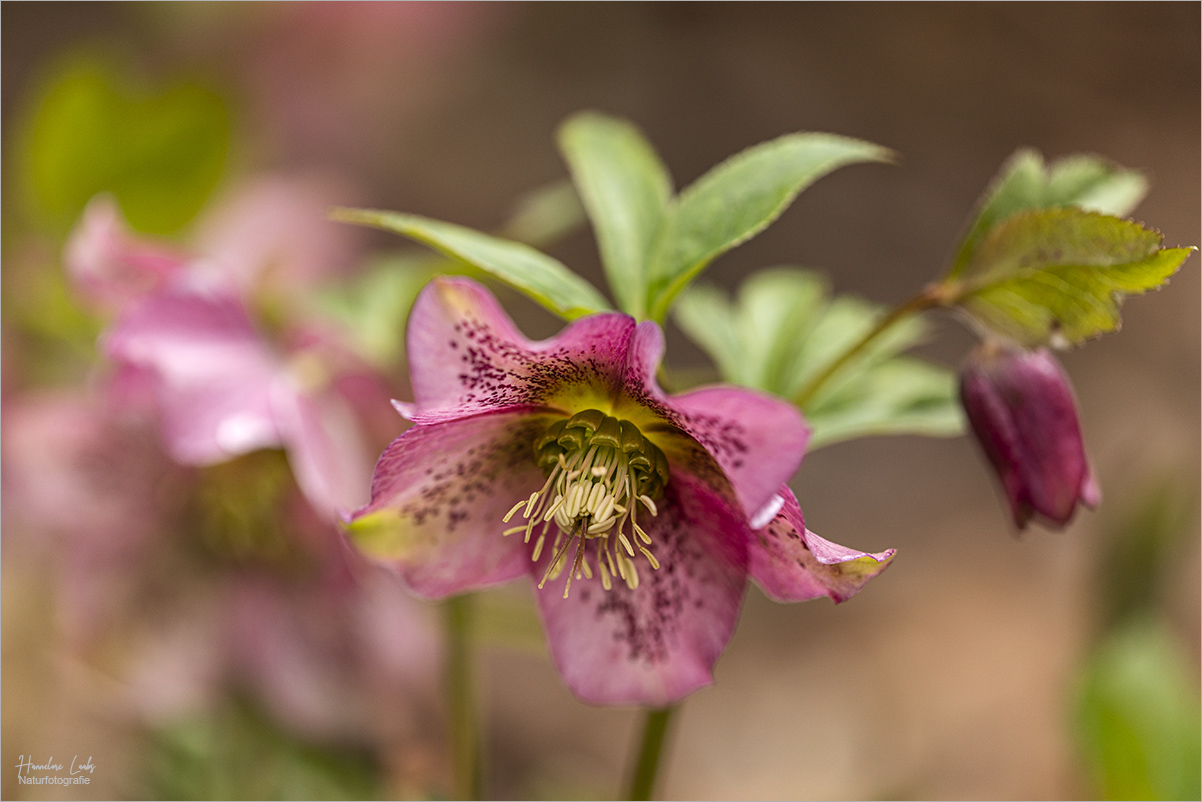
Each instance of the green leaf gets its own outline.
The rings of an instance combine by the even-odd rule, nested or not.
[[[757,234],[777,218],[806,186],[842,165],[867,161],[888,161],[890,151],[867,142],[826,134],[790,134],[743,151],[709,171],[688,188],[668,207],[649,266],[650,318],[662,321],[678,293],[713,259]]]
[[[610,308],[604,298],[594,287],[558,261],[524,244],[488,235],[465,227],[408,214],[367,209],[334,209],[331,214],[333,220],[377,227],[402,235],[427,245],[447,256],[490,273],[565,319],[570,320]]]
[[[1070,208],[1024,212],[995,227],[979,244],[956,284],[950,285],[950,296],[992,330],[1030,347],[1051,343],[1075,343],[1117,329],[1120,324],[1119,304],[1125,295],[1141,293],[1163,285],[1189,255],[1191,248],[1161,249],[1162,235],[1133,222]]]
[[[328,738],[321,744],[289,732],[250,702],[236,701],[214,706],[203,714],[172,719],[169,723],[147,733],[144,743],[145,787],[130,789],[133,796],[167,799],[385,799],[385,775],[378,759],[365,747]]]
[[[870,332],[884,312],[880,306],[849,296],[838,296],[821,309],[808,336],[796,345],[797,352],[787,370],[781,393],[787,397],[796,397],[823,371]],[[912,317],[900,321],[876,338],[832,375],[806,404],[805,409],[810,410],[825,397],[837,391],[841,383],[859,371],[869,368],[895,356],[925,339],[927,328],[922,318]]]
[[[584,219],[584,211],[576,191],[569,181],[564,180],[539,188],[519,199],[513,214],[499,232],[501,236],[536,247],[544,247],[559,240],[580,226]]]
[[[634,125],[590,111],[572,116],[559,130],[559,145],[591,219],[609,284],[620,308],[638,318],[644,317],[647,292],[647,262],[666,207],[672,195],[671,180],[665,167],[651,146]]]
[[[814,430],[809,445],[810,450],[841,441],[866,436],[901,434],[912,434],[943,437],[960,435],[964,430],[964,416],[958,400],[957,381],[950,371],[913,358],[898,357],[848,375],[838,392],[827,394],[807,405],[806,416]]]
[[[385,373],[403,365],[405,327],[410,308],[423,287],[437,275],[460,273],[483,279],[489,275],[478,269],[436,253],[417,249],[383,254],[373,259],[360,274],[350,281],[342,281],[311,295],[317,313],[332,319],[347,332],[358,354]],[[580,225],[584,219],[584,211],[570,182],[565,180],[534,190],[519,201],[512,216],[501,229],[505,237],[536,246],[553,243]]]
[[[734,305],[718,290],[703,285],[686,288],[673,312],[679,327],[713,357],[723,379],[785,397],[795,398],[808,383],[873,328],[883,311],[875,305],[846,296],[829,299],[827,285],[817,273],[788,268],[761,271],[745,282]],[[802,408],[814,430],[809,446],[813,448],[856,437],[890,434],[955,435],[963,431],[963,418],[957,398],[955,377],[949,371],[918,359],[897,355],[921,341],[926,329],[921,318],[909,318],[893,326],[835,372]]]
[[[829,287],[823,277],[816,273],[785,268],[777,268],[758,271],[745,281],[740,291],[740,306],[736,323],[746,344],[743,357],[744,383],[754,386],[780,386],[787,395],[792,374],[796,369],[798,350],[820,318],[819,313],[828,301]]]
[[[50,226],[64,229],[73,224],[90,198],[103,191],[114,194],[133,229],[156,234],[172,234],[191,220],[203,205],[223,174],[229,145],[228,113],[220,97],[202,86],[181,82],[154,92],[135,88],[116,71],[91,58],[70,61],[49,81],[21,131],[17,152],[23,196],[30,211]]]
[[[975,219],[964,238],[948,275],[948,279],[957,277],[967,268],[980,244],[995,226],[1023,211],[1074,206],[1089,211],[1121,217],[1128,215],[1147,193],[1147,182],[1140,173],[1122,168],[1096,156],[1082,155],[1066,157],[1046,168],[1040,154],[1031,150],[1019,150],[1008,160],[979,203]]]
[[[344,283],[317,294],[314,299],[319,312],[335,320],[348,332],[356,352],[377,368],[387,372],[395,369],[403,362],[405,327],[409,311],[421,290],[435,275],[448,273],[448,261],[436,255],[398,254],[384,255],[372,261],[362,275],[352,282]]]
[[[1091,656],[1080,682],[1075,707],[1074,734],[1101,799],[1186,800],[1200,798],[1202,765],[1202,733],[1197,685],[1187,658],[1165,627],[1147,619],[1138,619],[1112,633]]]
[[[711,357],[725,381],[765,389],[765,384],[751,379],[752,371],[745,370],[749,355],[741,340],[742,334],[736,326],[734,309],[727,295],[718,288],[708,285],[694,285],[682,292],[673,310],[674,320],[683,332]]]

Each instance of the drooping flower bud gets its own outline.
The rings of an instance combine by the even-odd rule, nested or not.
[[[1056,359],[1045,349],[1027,351],[986,344],[972,354],[961,374],[960,396],[975,436],[998,474],[1018,528],[1024,528],[1035,514],[1051,527],[1064,528],[1074,515],[1078,501],[1093,509],[1100,500],[1100,493],[1085,453],[1072,387]]]

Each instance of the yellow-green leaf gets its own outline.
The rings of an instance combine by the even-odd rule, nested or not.
[[[951,290],[955,300],[989,328],[1030,348],[1044,344],[1076,343],[1119,328],[1119,307],[1125,295],[1141,293],[1163,285],[1189,255],[1191,248],[1161,249],[1162,235],[1133,222],[1072,208],[1029,211],[1009,218],[983,238]]]

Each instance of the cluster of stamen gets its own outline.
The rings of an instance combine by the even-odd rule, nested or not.
[[[502,520],[507,524],[520,509],[527,523],[503,531],[506,537],[524,531],[527,544],[540,526],[531,557],[537,563],[548,541],[549,528],[556,527],[551,545],[553,556],[538,587],[556,579],[567,567],[569,550],[576,544],[563,596],[567,599],[572,580],[592,579],[594,572],[588,552],[590,543],[594,546],[597,571],[604,589],[611,590],[615,578],[623,580],[632,591],[640,584],[635,558],[641,554],[655,570],[660,564],[649,548],[653,540],[637,522],[637,506],[641,504],[652,517],[658,514],[656,501],[661,498],[669,477],[668,464],[663,452],[643,435],[634,424],[591,409],[552,424],[534,444],[536,459],[547,477],[544,487],[516,504]]]

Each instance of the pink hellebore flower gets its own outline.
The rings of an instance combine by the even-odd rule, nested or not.
[[[1085,452],[1072,389],[1058,362],[1046,349],[1030,352],[990,344],[978,349],[968,360],[961,377],[961,398],[973,431],[1000,479],[1017,527],[1024,528],[1035,514],[1054,528],[1064,528],[1072,518],[1079,502],[1093,509],[1100,502],[1100,493]]]
[[[250,317],[252,268],[230,255],[231,243],[242,241],[257,256],[275,252],[267,245],[233,232],[220,241],[221,262],[173,257],[164,249],[137,240],[125,230],[114,203],[101,197],[90,204],[67,248],[68,269],[89,295],[111,303],[117,300],[118,317],[103,336],[103,349],[118,366],[111,391],[128,402],[149,402],[158,415],[169,455],[183,465],[210,465],[262,448],[285,447],[298,482],[311,502],[329,518],[363,503],[370,462],[348,400],[337,393],[336,380],[342,356],[328,339],[292,329],[272,342]],[[272,230],[283,241],[287,229],[271,209],[263,209]],[[308,225],[321,223],[315,215]]]
[[[162,451],[155,432],[140,419],[123,417],[84,393],[58,391],[22,395],[5,400],[3,418],[4,541],[6,551],[15,545],[48,551],[57,567],[62,622],[67,640],[74,646],[88,645],[134,594],[127,576],[131,565],[140,565],[162,527],[163,518],[179,506],[179,491],[184,481],[183,470],[172,465]]]
[[[370,503],[354,515],[350,534],[365,553],[395,566],[418,595],[438,598],[531,574],[554,662],[573,691],[587,703],[666,705],[711,682],[713,666],[732,635],[749,574],[777,599],[849,598],[886,566],[894,553],[867,554],[831,544],[806,531],[796,500],[785,484],[802,459],[809,430],[794,406],[749,390],[716,386],[669,398],[655,383],[664,340],[657,325],[612,312],[577,320],[552,339],[534,343],[521,335],[490,293],[470,280],[441,278],[423,290],[410,315],[407,343],[415,401],[397,408],[416,424],[391,443],[376,466]]]

